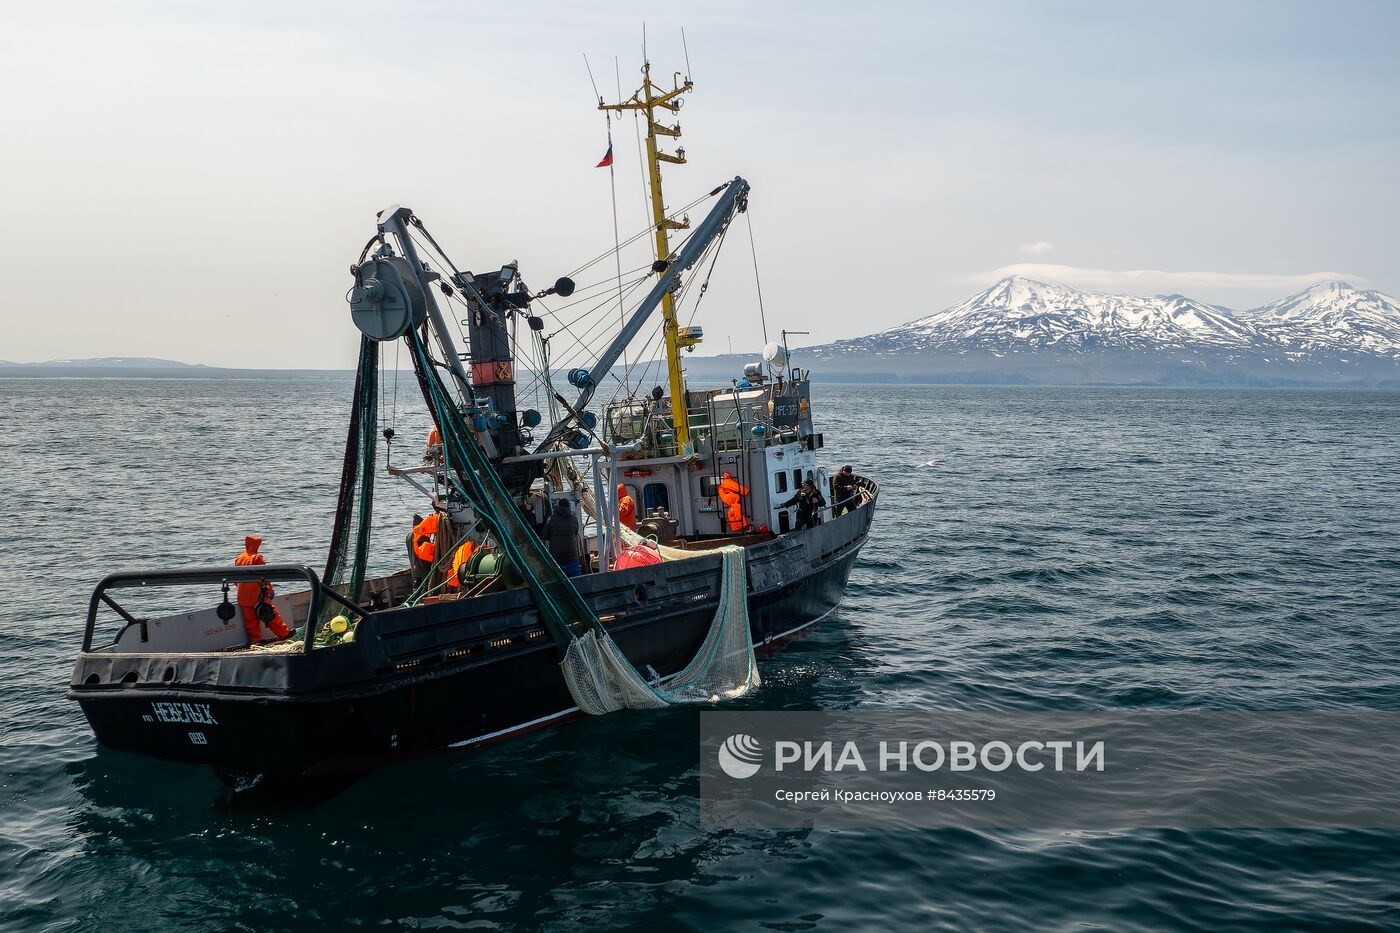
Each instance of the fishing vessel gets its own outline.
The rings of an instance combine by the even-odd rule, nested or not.
[[[580,287],[567,275],[542,291],[529,288],[516,262],[476,274],[456,266],[414,211],[397,205],[378,213],[373,236],[351,268],[350,317],[361,333],[361,348],[326,564],[217,566],[114,572],[92,594],[70,690],[101,744],[141,755],[212,766],[224,775],[306,775],[358,771],[407,758],[502,739],[582,715],[683,703],[718,703],[751,692],[760,682],[755,660],[815,625],[836,607],[871,526],[879,489],[870,477],[845,477],[834,495],[808,371],[794,364],[785,341],[772,341],[724,387],[688,386],[681,355],[704,339],[702,328],[680,321],[688,302],[698,309],[728,230],[748,208],[749,184],[736,176],[682,211],[667,211],[661,165],[685,163],[684,150],[662,151],[658,139],[679,137],[679,126],[662,123],[693,85],[676,74],[669,90],[653,82],[649,63],[633,97],[599,107],[610,115],[635,112],[645,125],[652,259],[635,275]],[[384,346],[406,349],[435,429],[404,463],[405,440],[381,417],[379,363]],[[368,572],[376,480],[411,486],[426,516],[407,538],[405,569],[375,576]],[[806,481],[826,496],[815,525],[793,502]],[[161,592],[179,600],[177,612],[143,613],[132,600]],[[711,202],[693,228],[686,210]],[[605,318],[617,326],[591,342]],[[657,353],[647,353],[650,327],[656,330]]]

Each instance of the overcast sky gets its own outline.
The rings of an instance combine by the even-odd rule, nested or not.
[[[1328,274],[1399,294],[1400,6],[1393,3],[703,3],[658,16],[656,4],[410,2],[48,3],[0,6],[0,188],[8,217],[0,233],[6,264],[0,358],[21,361],[125,354],[243,367],[352,367],[356,337],[344,301],[351,264],[386,204],[412,205],[462,267],[482,270],[515,258],[536,288],[612,245],[609,172],[594,168],[607,143],[582,56],[586,53],[607,97],[637,84],[643,19],[656,72],[686,71],[679,29],[685,27],[696,88],[680,117],[690,164],[667,171],[668,203],[676,208],[738,173],[753,183],[752,218],[769,326],[812,331],[811,342],[858,336],[952,305],[1011,270],[1105,291],[1174,292],[1233,307],[1260,305]],[[701,316],[709,353],[760,345],[747,234],[727,243]],[[646,225],[632,121],[615,128],[619,209],[624,237]]]

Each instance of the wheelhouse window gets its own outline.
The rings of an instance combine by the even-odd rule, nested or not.
[[[612,443],[620,444],[629,442],[641,436],[645,429],[645,408],[639,404],[630,403],[615,406],[607,410],[606,416],[609,438]]]
[[[660,509],[670,512],[669,493],[668,485],[661,483],[649,483],[644,486],[643,493],[643,503],[646,514],[651,514],[653,510]]]
[[[775,485],[775,492],[780,494],[788,491],[787,474],[781,471],[774,475]]]

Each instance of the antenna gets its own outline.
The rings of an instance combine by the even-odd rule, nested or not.
[[[681,26],[682,41],[687,73],[686,74],[687,80],[691,80],[693,75],[688,54],[688,46],[686,42],[685,29]]]
[[[782,354],[785,366],[790,363],[791,356],[788,347],[788,341],[787,339],[789,335],[809,335],[811,332],[803,331],[794,331],[785,329],[781,331],[782,343]]]
[[[588,61],[586,53],[583,53],[586,68],[595,94],[600,104],[603,100],[601,93],[599,93],[594,76],[591,70],[591,66]]]

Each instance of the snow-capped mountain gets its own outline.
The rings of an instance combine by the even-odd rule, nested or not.
[[[844,378],[1065,383],[1096,383],[1400,386],[1400,301],[1375,291],[1361,291],[1341,282],[1322,283],[1276,303],[1247,311],[1233,311],[1178,295],[1143,297],[1095,293],[1013,275],[951,308],[871,335],[800,350],[817,371]]]
[[[1288,347],[1290,351],[1308,353],[1328,353],[1339,349],[1400,358],[1400,301],[1377,291],[1359,290],[1344,282],[1323,282],[1305,291],[1257,309],[1241,313],[1240,317],[1254,326],[1266,337]]]
[[[811,349],[821,358],[855,352],[874,353],[1061,350],[1146,350],[1207,349],[1223,351],[1318,353],[1340,350],[1400,358],[1400,302],[1376,291],[1359,291],[1342,282],[1325,282],[1281,301],[1249,311],[1235,312],[1178,295],[1143,297],[1088,292],[1013,275],[965,301],[935,314],[867,336]]]
[[[961,304],[886,331],[820,348],[834,352],[908,352],[961,350],[1102,349],[1146,350],[1196,344],[1218,348],[1248,347],[1260,338],[1257,330],[1223,310],[1177,295],[1149,298],[1083,292],[1063,285],[1014,276],[1000,281]]]

